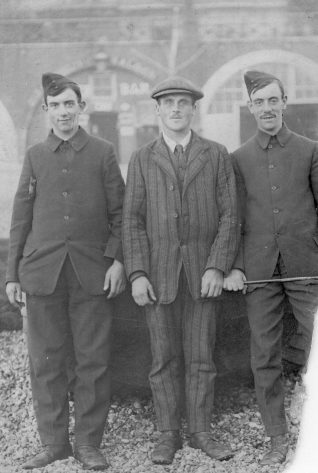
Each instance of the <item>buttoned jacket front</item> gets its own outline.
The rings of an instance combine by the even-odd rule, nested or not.
[[[81,128],[68,142],[64,142],[51,132],[46,140],[30,148],[26,154],[13,208],[7,275],[6,281],[20,281],[23,289],[31,295],[46,295],[52,293],[65,258],[68,253],[78,277],[85,290],[92,294],[103,294],[104,275],[114,258],[122,260],[121,239],[121,226],[124,185],[111,143],[89,135]]]
[[[280,253],[285,264],[289,277],[318,275],[318,226],[316,209],[318,198],[318,146],[316,142],[290,131],[284,124],[276,137],[272,138],[266,133],[260,131],[233,154],[233,163],[237,173],[240,198],[242,204],[243,228],[240,256],[234,265],[244,270],[248,279],[266,279],[272,277]]]
[[[202,138],[193,132],[182,191],[179,191],[178,182],[167,148],[161,137],[134,153],[129,164],[125,198],[123,222],[124,254],[127,273],[129,278],[135,271],[142,271],[147,274],[153,286],[159,302],[164,303],[172,302],[176,296],[181,267],[184,266],[192,296],[197,300],[200,296],[202,274],[208,268],[218,268],[226,274],[230,269],[237,251],[238,242],[236,188],[233,169],[225,147],[219,144]]]

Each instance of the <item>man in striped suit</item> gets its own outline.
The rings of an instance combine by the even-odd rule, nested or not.
[[[134,153],[129,164],[123,222],[123,241],[126,270],[132,286],[132,294],[136,303],[145,307],[151,342],[153,358],[150,380],[159,429],[162,433],[152,455],[153,463],[168,464],[172,462],[176,451],[182,446],[179,430],[180,424],[182,399],[185,391],[186,416],[190,435],[190,445],[203,451],[213,458],[221,460],[230,458],[233,454],[229,448],[216,442],[210,434],[210,421],[216,372],[213,360],[213,351],[215,336],[216,306],[215,298],[222,293],[223,275],[228,273],[235,257],[238,245],[235,180],[228,154],[224,146],[201,138],[191,130],[191,122],[195,112],[197,100],[204,96],[190,81],[177,77],[172,77],[160,83],[153,91],[152,96],[156,101],[156,111],[161,120],[163,134],[159,138]]]

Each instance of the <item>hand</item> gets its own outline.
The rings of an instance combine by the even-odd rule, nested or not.
[[[242,293],[245,294],[248,287],[244,284],[246,280],[246,276],[245,275],[241,270],[237,269],[232,269],[228,275],[224,279],[223,285],[223,289],[230,291],[238,291],[242,290]]]
[[[152,286],[148,278],[144,276],[140,276],[132,282],[132,295],[136,303],[140,306],[144,306],[148,304],[152,304],[156,301],[156,297]]]
[[[22,298],[22,293],[21,286],[19,282],[8,282],[6,285],[6,293],[9,300],[12,305],[17,308],[21,309],[24,304]]]
[[[201,285],[201,297],[203,298],[216,297],[221,295],[223,286],[223,272],[218,269],[213,268],[211,269],[207,269],[204,274],[202,278]]]
[[[115,259],[113,263],[107,271],[105,276],[104,287],[103,286],[104,291],[110,290],[108,295],[106,299],[111,299],[119,294],[124,291],[126,284],[126,280],[123,263],[122,265],[119,261]]]

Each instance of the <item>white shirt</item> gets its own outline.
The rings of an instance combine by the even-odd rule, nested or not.
[[[191,129],[184,138],[180,141],[178,143],[173,140],[170,138],[164,133],[163,132],[163,137],[165,142],[171,151],[173,153],[174,153],[176,145],[178,144],[182,145],[184,150],[189,143],[191,139]]]

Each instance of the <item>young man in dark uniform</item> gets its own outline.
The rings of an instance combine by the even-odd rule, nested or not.
[[[33,401],[40,437],[43,447],[42,451],[23,465],[25,469],[40,468],[58,459],[64,459],[73,453],[69,439],[69,417],[67,363],[70,336],[74,347],[75,371],[74,398],[75,422],[74,434],[75,438],[74,455],[87,469],[105,469],[108,463],[99,450],[109,406],[110,391],[109,368],[110,334],[112,315],[112,299],[124,289],[125,281],[122,260],[121,235],[122,208],[124,185],[111,143],[88,135],[78,124],[79,116],[84,107],[79,86],[70,79],[54,73],[45,73],[42,78],[44,97],[43,107],[52,128],[46,140],[32,147],[27,151],[14,203],[11,228],[6,291],[11,304],[20,305],[21,291],[25,291],[28,317],[28,344]]]
[[[246,298],[248,316],[251,329],[251,363],[254,375],[256,393],[267,435],[271,437],[271,448],[261,461],[261,465],[274,465],[285,460],[288,448],[288,442],[282,378],[282,358],[283,302],[287,297],[307,343],[306,358],[310,348],[314,317],[318,304],[318,282],[309,278],[318,274],[318,222],[316,209],[318,200],[318,143],[290,131],[282,119],[287,101],[283,85],[279,79],[270,74],[257,71],[249,71],[244,76],[249,96],[248,108],[254,116],[258,127],[257,134],[233,153],[233,163],[236,169],[242,204],[243,232],[240,251],[233,270],[224,282],[224,288],[231,290],[243,289],[245,280],[283,279],[296,277],[310,277],[304,280],[263,283],[248,286]]]
[[[132,294],[137,304],[145,307],[150,334],[153,359],[150,380],[159,429],[162,434],[152,454],[153,463],[168,464],[172,462],[176,451],[182,446],[180,435],[182,401],[185,387],[186,412],[191,446],[202,450],[211,457],[220,460],[231,458],[233,454],[227,446],[217,443],[210,434],[210,426],[216,372],[213,357],[215,335],[216,305],[214,298],[221,294],[224,274],[228,273],[236,254],[238,243],[235,178],[229,157],[224,146],[200,137],[190,128],[197,101],[204,96],[190,81],[174,76],[162,82],[153,90],[152,97],[157,101],[156,109],[161,121],[163,133],[159,138],[134,153],[129,165],[123,219],[123,236],[126,270],[132,285]]]

